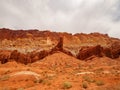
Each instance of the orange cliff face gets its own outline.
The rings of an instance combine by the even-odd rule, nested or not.
[[[118,58],[120,54],[120,39],[118,39],[112,38],[107,35],[96,33],[86,34],[80,33],[82,34],[77,34],[73,35],[69,33],[60,33],[47,31],[31,30],[13,30],[2,28],[4,29],[0,29],[0,59],[1,63],[4,63],[15,60],[15,61],[26,64],[29,63],[31,63],[44,58],[45,57],[58,51],[60,51],[76,58],[83,60],[85,60],[93,55],[99,57],[106,56],[110,58]]]

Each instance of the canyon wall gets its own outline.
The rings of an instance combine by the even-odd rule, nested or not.
[[[58,52],[58,51],[66,53],[66,54],[77,58],[81,60],[87,60],[87,58],[88,58],[94,55],[94,56],[101,57],[105,56],[111,58],[118,58],[120,55],[120,39],[114,38],[109,37],[107,34],[102,34],[96,33],[86,34],[80,33],[72,35],[72,34],[64,32],[51,32],[48,30],[44,31],[34,30],[13,30],[2,28],[4,29],[0,29],[0,60],[3,64],[7,62],[15,60],[15,61],[26,64],[31,63],[32,63],[45,57],[54,53]]]

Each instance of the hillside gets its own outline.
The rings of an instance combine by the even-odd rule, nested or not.
[[[95,33],[85,34],[82,33],[72,34],[64,32],[52,32],[48,30],[44,31],[34,30],[12,30],[4,28],[0,30],[0,84],[0,90],[68,90],[66,89],[73,90],[120,90],[120,39],[110,37],[106,34]]]

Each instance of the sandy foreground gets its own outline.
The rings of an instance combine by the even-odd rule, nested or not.
[[[102,58],[95,57],[91,60],[85,61],[79,60],[73,57],[67,55],[61,52],[58,52],[48,56],[41,60],[33,63],[31,64],[23,65],[25,64],[18,63],[14,61],[3,64],[0,64],[0,90],[68,90],[66,89],[73,90],[120,90],[120,58],[116,59],[112,59],[105,57],[100,57]]]

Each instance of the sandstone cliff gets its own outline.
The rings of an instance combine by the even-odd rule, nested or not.
[[[72,35],[73,34],[67,33],[60,33],[47,31],[31,30],[11,30],[3,28],[4,29],[0,29],[0,59],[1,63],[5,63],[14,60],[18,62],[23,63],[25,64],[34,62],[43,58],[58,51],[60,51],[64,53],[77,58],[81,60],[87,60],[87,58],[88,58],[94,55],[94,56],[101,57],[105,56],[111,58],[118,58],[120,55],[120,39],[112,38],[105,34],[93,33],[89,34],[85,34],[81,33]]]

